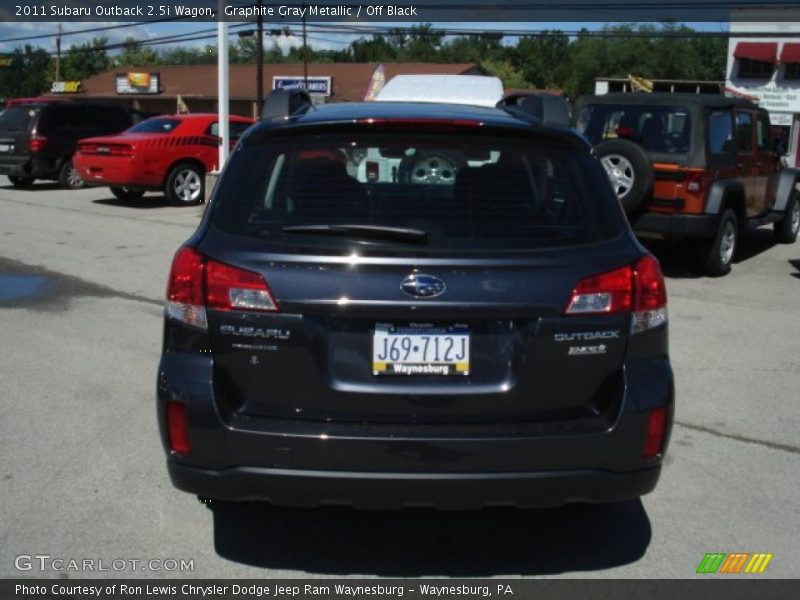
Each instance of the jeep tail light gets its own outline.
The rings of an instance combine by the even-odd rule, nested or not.
[[[202,329],[207,329],[207,321],[205,308],[203,284],[204,260],[202,256],[190,247],[182,247],[174,256],[168,282],[166,312],[168,317]]]
[[[667,411],[666,407],[658,407],[651,410],[649,414],[645,440],[642,457],[645,459],[651,459],[655,458],[662,453],[666,431],[667,421]]]
[[[701,190],[703,180],[705,173],[704,171],[688,171],[684,180],[685,184],[686,190],[692,192],[697,192]]]
[[[240,310],[277,311],[278,307],[264,279],[260,274],[235,267],[208,259],[206,267],[206,303],[208,307],[223,310]]]
[[[634,287],[633,314],[631,332],[635,334],[655,328],[667,323],[668,318],[667,311],[667,299],[665,282],[658,262],[652,255],[646,255],[637,262],[634,267]]]
[[[167,401],[166,406],[167,430],[170,449],[173,453],[185,455],[189,453],[191,449],[188,434],[188,423],[186,406],[181,403],[173,401]]]
[[[612,314],[630,312],[633,287],[633,270],[629,265],[615,270],[586,278],[579,282],[575,288],[565,313],[570,314]]]
[[[47,142],[47,138],[43,136],[39,135],[34,135],[30,138],[29,147],[30,153],[37,153],[42,150],[45,146]]]
[[[667,322],[667,303],[665,283],[657,259],[647,254],[634,264],[601,274],[591,276],[580,281],[575,288],[564,312],[568,315],[614,314],[632,312],[631,333],[639,333],[662,325]]]

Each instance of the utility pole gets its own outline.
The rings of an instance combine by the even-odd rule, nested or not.
[[[308,91],[308,50],[307,41],[306,14],[306,6],[304,3],[303,8],[303,17],[302,21],[303,31],[303,51],[304,73],[304,88],[307,93]]]
[[[256,51],[257,75],[257,118],[260,118],[263,107],[263,68],[264,64],[263,49],[263,0],[259,0],[258,5],[257,27],[256,38],[257,36]]]
[[[62,25],[60,22],[58,25],[58,33],[56,39],[56,54],[55,77],[55,81],[60,81],[60,66],[61,44]]]

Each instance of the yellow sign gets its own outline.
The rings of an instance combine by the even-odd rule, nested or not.
[[[9,67],[12,65],[13,57],[7,56],[0,56],[0,67]]]
[[[76,93],[80,92],[81,81],[54,81],[51,87],[51,93]]]
[[[150,73],[132,72],[127,73],[128,84],[132,87],[150,88],[151,77]]]

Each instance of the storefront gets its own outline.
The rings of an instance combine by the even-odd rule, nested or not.
[[[725,92],[729,94],[751,99],[769,111],[771,123],[782,139],[787,163],[792,166],[800,166],[800,63],[800,10],[788,15],[785,8],[772,11],[736,11],[730,25],[731,35],[729,43]],[[763,37],[753,35],[758,33],[770,34]],[[774,17],[774,21],[764,20]]]
[[[88,98],[126,104],[146,113],[209,112],[217,112],[217,65],[167,65],[147,68],[141,67],[120,68],[96,75],[82,82],[79,87],[69,86],[71,98]],[[315,103],[363,100],[379,64],[375,63],[324,63],[308,65],[308,89]],[[256,66],[252,64],[230,65],[230,113],[256,117]],[[487,75],[485,71],[475,63],[442,64],[438,63],[386,63],[381,70],[386,80],[399,74]],[[305,87],[305,74],[303,64],[268,64],[264,66],[264,95],[275,89],[295,89]],[[67,88],[54,85],[54,90]]]

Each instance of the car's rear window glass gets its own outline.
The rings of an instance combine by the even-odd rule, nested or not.
[[[168,134],[177,128],[182,122],[180,119],[163,118],[152,118],[140,122],[129,129],[128,132],[135,133],[157,133]]]
[[[608,139],[629,139],[638,143],[648,152],[675,155],[688,154],[691,135],[691,120],[689,110],[680,106],[671,106],[628,104],[598,104],[584,107],[578,116],[577,129],[587,137],[593,145]]]
[[[232,139],[237,139],[250,127],[251,123],[236,121],[229,121],[229,137]],[[208,135],[219,136],[219,123],[215,122],[210,125],[207,131]]]
[[[23,106],[13,106],[5,108],[0,114],[0,130],[7,131],[26,131],[31,122],[39,112],[39,107]]]
[[[294,252],[304,248],[333,253],[369,252],[428,255],[493,252],[504,253],[598,242],[623,232],[625,223],[601,166],[587,151],[554,144],[510,139],[486,139],[455,136],[396,135],[384,134],[339,136],[310,135],[274,138],[271,142],[244,145],[231,158],[216,194],[212,222],[226,232],[262,239],[281,251]]]

